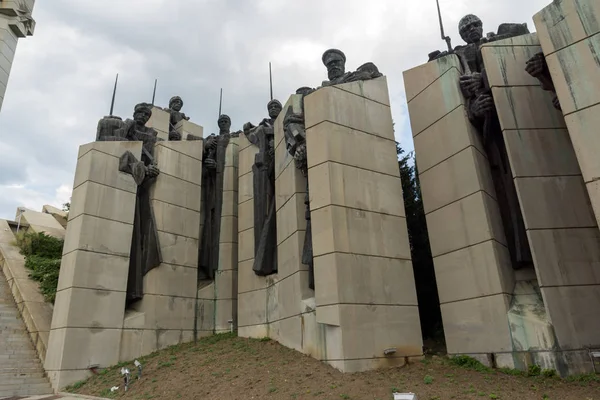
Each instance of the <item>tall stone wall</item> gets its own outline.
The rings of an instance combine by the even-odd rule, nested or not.
[[[448,354],[469,354],[487,363],[487,354],[512,352],[512,344],[507,315],[515,282],[486,153],[479,136],[467,117],[464,99],[459,88],[459,76],[463,73],[458,56],[448,56],[404,72],[404,79],[422,193],[439,294]]]
[[[237,299],[238,295],[237,282],[238,258],[238,169],[239,137],[231,138],[227,147],[224,168],[223,191],[223,201],[219,245],[219,259],[214,281],[202,281],[198,290],[196,311],[197,331],[199,336],[204,336],[216,333],[228,332],[237,325]]]
[[[600,122],[600,70],[598,66],[598,55],[600,51],[600,4],[595,0],[565,0],[553,2],[534,16],[534,20],[538,35],[561,106],[569,133],[595,213],[596,219],[600,224],[600,161],[597,156],[597,150],[600,146],[600,139],[596,133]]]
[[[265,277],[257,276],[252,269],[255,255],[253,173],[252,169],[258,149],[245,138],[241,138],[240,153],[240,184],[239,207],[240,218],[239,235],[239,321],[238,332],[240,336],[257,338],[270,337],[279,341],[286,346],[316,357],[317,355],[312,349],[318,347],[317,342],[308,339],[316,328],[314,322],[314,292],[308,288],[308,267],[300,262],[306,226],[304,216],[304,202],[306,187],[306,180],[295,166],[293,158],[287,151],[283,130],[283,118],[288,107],[292,107],[295,112],[300,112],[301,96],[292,95],[275,123],[275,190],[277,231],[278,273]],[[311,313],[313,323],[307,322]],[[303,306],[304,301],[310,305]]]
[[[252,270],[254,254],[252,166],[257,150],[248,143],[242,145],[240,156],[240,194],[239,335],[247,337],[270,337],[289,347],[328,363],[345,372],[353,372],[393,365],[402,365],[412,358],[422,356],[422,342],[415,286],[407,234],[386,78],[324,88],[303,98],[298,95],[291,96],[275,124],[275,159],[278,267],[277,274],[259,278]],[[294,159],[288,152],[282,121],[290,108],[295,115],[304,112],[306,124],[309,192],[313,239],[315,290],[310,289],[308,266],[301,262],[307,225],[305,217],[307,179],[296,166]]]
[[[46,357],[44,365],[53,387],[59,389],[90,376],[89,368],[93,366],[104,368],[118,363],[125,310],[125,301],[137,187],[132,176],[118,171],[119,157],[127,150],[140,159],[142,148],[142,142],[94,142],[80,147],[79,152],[67,232],[65,238],[61,267]]]
[[[203,141],[163,141],[156,144],[154,152],[155,159],[160,169],[160,173],[150,191],[150,200],[155,219],[162,261],[158,267],[149,271],[144,278],[144,297],[129,308],[125,315],[119,360],[124,362],[169,346],[191,341],[194,335],[195,302],[197,287],[198,249],[200,234],[200,215],[201,181]]]

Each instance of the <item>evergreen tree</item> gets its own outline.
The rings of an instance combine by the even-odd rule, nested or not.
[[[424,338],[430,338],[443,339],[443,335],[440,335],[442,327],[441,313],[434,268],[427,228],[416,163],[413,152],[406,154],[397,142],[397,152],[399,159],[399,166],[403,192],[407,226],[417,293],[422,331]]]

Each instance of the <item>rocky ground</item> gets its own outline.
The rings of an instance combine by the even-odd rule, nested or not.
[[[600,378],[589,375],[567,380],[545,375],[540,371],[531,371],[538,376],[525,376],[514,371],[493,371],[467,360],[460,366],[443,357],[429,357],[423,361],[400,368],[356,374],[343,374],[325,364],[268,340],[249,340],[227,335],[220,335],[200,340],[197,344],[189,344],[173,347],[140,359],[144,365],[143,375],[140,380],[133,379],[128,391],[124,393],[120,368],[127,365],[135,377],[135,368],[131,362],[101,372],[86,382],[78,383],[68,390],[78,393],[111,398],[136,399],[194,399],[213,400],[236,399],[371,399],[390,400],[393,391],[417,393],[419,400],[508,399],[512,400],[539,399],[566,400],[600,400]],[[112,386],[120,386],[117,392],[109,392]]]

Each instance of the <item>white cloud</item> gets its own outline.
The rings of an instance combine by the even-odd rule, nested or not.
[[[327,74],[321,62],[322,51],[337,46],[347,54],[349,70],[372,60],[388,78],[396,136],[406,150],[413,150],[401,72],[426,62],[428,52],[446,47],[440,38],[435,1],[361,0],[306,0],[299,2],[275,0],[246,1],[242,0],[103,0],[54,0],[37,2],[33,14],[37,22],[36,35],[20,41],[0,118],[0,218],[11,218],[18,204],[37,209],[47,203],[58,206],[67,201],[73,178],[78,146],[94,140],[97,120],[108,113],[114,77],[118,71],[120,77],[115,113],[127,117],[135,103],[151,100],[154,78],[158,78],[157,103],[165,105],[173,94],[181,95],[185,100],[184,112],[209,133],[215,129],[220,87],[224,88],[224,109],[233,119],[233,128],[238,129],[247,121],[257,122],[265,116],[268,97],[268,61],[273,63],[275,96],[283,101],[300,86],[318,86]],[[440,0],[447,32],[455,45],[460,43],[457,28],[458,20],[470,11],[484,19],[486,32],[494,30],[501,22],[527,22],[533,31],[532,15],[548,4],[549,0],[507,0],[492,2],[476,0]]]

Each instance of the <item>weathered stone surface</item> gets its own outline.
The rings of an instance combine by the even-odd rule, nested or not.
[[[75,174],[74,184],[73,185],[74,189],[86,181],[91,181],[115,188],[133,193],[137,193],[137,187],[132,176],[119,171],[118,157],[110,155],[98,150],[95,147],[80,157]],[[122,150],[122,154],[126,151],[141,152],[141,142],[96,142],[96,144],[113,144],[118,143],[117,150]],[[126,146],[122,143],[131,143],[137,146]]]
[[[194,239],[199,239],[200,214],[198,202],[196,209],[189,209],[173,205],[152,199],[152,203],[156,222],[156,227],[159,232],[164,232],[183,236]]]
[[[521,131],[517,130],[505,131],[504,135],[512,171],[514,177],[569,175],[577,175],[581,173],[567,129],[541,129],[539,130],[527,130]],[[560,157],[549,157],[548,154],[560,154]]]
[[[593,0],[564,0],[560,2],[553,2],[535,15],[534,20],[540,42],[546,55],[551,54],[558,50],[580,41],[599,32],[600,32],[600,22],[596,17],[600,12],[600,6]]]
[[[587,228],[596,226],[596,220],[590,205],[584,183],[580,176],[560,176],[552,177],[518,178],[516,184],[527,229],[577,228],[583,227]],[[574,204],[579,205],[574,208]]]
[[[267,296],[266,290],[257,290],[252,292],[240,293],[238,295],[238,324],[239,328],[256,325],[266,324],[267,322],[266,310]]]
[[[404,77],[406,96],[408,103],[412,100],[451,69],[462,70],[459,58],[456,56],[453,55],[444,57],[403,72]]]
[[[444,304],[441,304],[448,354],[458,354],[500,352],[512,351],[512,346],[507,318],[507,312],[509,308],[509,295],[499,294],[493,296],[483,297]]]
[[[316,304],[320,306],[335,304],[367,304],[390,305],[417,305],[417,302],[412,265],[411,261],[379,257],[372,257],[354,254],[334,253],[315,257],[315,278],[320,286],[328,289],[316,291]]]
[[[86,181],[74,189],[71,199],[71,207],[69,213],[69,219],[73,220],[84,213],[96,216],[97,217],[110,219],[128,224],[133,224],[136,197],[135,193],[104,185],[91,181]]]
[[[160,267],[154,269],[148,272],[144,278],[144,293],[154,295],[184,297],[191,298],[195,297],[197,286],[195,282],[197,279],[197,269],[178,265],[170,265],[163,262]]]
[[[477,192],[482,191],[495,199],[495,191],[487,159],[481,152],[473,147],[469,147],[424,172],[420,172],[419,177],[422,192],[427,195],[424,205],[425,212],[429,213]]]
[[[537,275],[540,286],[569,286],[595,284],[600,284],[600,234],[597,228],[590,228],[586,229],[572,229],[536,230],[528,233],[533,250],[534,262],[544,268],[538,268]]]
[[[419,118],[411,118],[411,128],[413,137],[418,135],[430,126],[460,106],[465,104],[465,100],[461,94],[459,87],[459,78],[461,74],[457,68],[450,68],[446,73],[442,75],[429,86],[408,102],[408,108],[411,115],[419,116]],[[411,76],[410,80],[418,78],[418,73],[414,70],[416,75]]]
[[[69,329],[73,327],[82,328],[86,327],[94,329],[119,329],[123,327],[123,312],[125,305],[125,291],[118,292],[114,291],[95,289],[83,289],[72,287],[57,292],[55,301],[52,325],[52,331],[61,328],[67,328]],[[82,307],[81,305],[90,303],[91,302],[97,307]],[[80,305],[74,308],[74,304]]]
[[[590,305],[597,304],[600,297],[600,285],[591,285],[587,286],[572,286],[550,287],[542,288],[542,295],[555,329],[555,333],[562,350],[596,348],[600,345],[600,341],[596,333],[600,327],[600,321],[593,316],[596,309]]]
[[[421,174],[452,156],[464,150],[468,147],[473,147],[485,156],[486,153],[480,138],[474,127],[470,124],[464,107],[459,107],[442,118],[413,138],[416,153],[419,155],[417,161],[419,170],[419,174]]]
[[[315,256],[326,254],[332,251],[350,253],[406,259],[410,259],[410,252],[404,218],[334,206],[328,206],[315,211],[311,211],[313,222],[313,243]],[[388,232],[384,237],[374,237],[373,232]]]
[[[47,372],[75,370],[83,369],[87,370],[89,366],[97,365],[101,368],[106,368],[113,365],[119,357],[121,334],[121,329],[83,328],[72,327],[70,328],[52,329],[48,349],[53,351],[48,351],[44,366]],[[52,381],[53,387],[64,387],[74,382],[65,380],[57,385]],[[69,351],[69,349],[84,349],[87,351]]]
[[[143,300],[133,304],[132,308],[136,311],[145,314],[145,325],[148,329],[157,330],[165,329],[166,330],[192,330],[194,323],[194,297],[188,298],[182,297],[145,294]]]
[[[62,257],[60,273],[57,289],[59,291],[72,287],[82,288],[86,288],[94,290],[126,291],[126,281],[122,279],[128,268],[129,262],[127,257],[81,251],[74,251]]]
[[[363,80],[336,85],[336,88],[340,89],[374,101],[385,105],[390,106],[389,93],[387,80],[384,76],[376,79],[369,80],[367,85]]]
[[[393,124],[389,107],[338,89],[335,87],[327,87],[310,94],[305,102],[306,128],[307,130],[321,122],[327,121],[368,133],[377,136],[388,139],[393,140]],[[339,108],[341,103],[347,106],[343,109]]]
[[[63,254],[67,254],[75,250],[93,251],[98,253],[129,257],[133,225],[83,214],[69,222],[69,229],[63,247]],[[106,235],[105,232],[111,232],[111,235]]]
[[[405,217],[403,203],[397,201],[402,195],[402,188],[399,177],[375,172],[352,166],[328,162],[309,169],[309,180],[312,186],[319,189],[311,193],[311,208],[314,210],[331,204],[351,208],[391,215]],[[345,184],[353,181],[352,185]]]
[[[505,245],[504,233],[498,209],[494,200],[488,195],[483,192],[478,192],[433,212],[427,215],[427,227],[438,227],[429,230],[431,250],[434,257],[490,240],[495,240]]]
[[[435,271],[439,296],[441,304],[462,300],[504,293],[511,293],[514,286],[514,276],[508,251],[506,247],[495,241],[487,241],[480,244],[476,244],[462,249],[439,256],[434,259]]]
[[[399,175],[399,170],[393,160],[397,160],[397,156],[394,142],[385,138],[376,137],[353,129],[325,121],[310,129],[310,134],[319,137],[326,135],[328,140],[308,141],[307,146],[308,168],[319,165],[326,161],[342,163],[375,172],[391,175]]]
[[[502,130],[524,129],[556,129],[565,127],[564,119],[560,111],[555,109],[552,102],[552,94],[544,90],[538,86],[513,86],[509,87],[493,87],[492,91]],[[518,99],[518,104],[515,103],[515,99]]]

